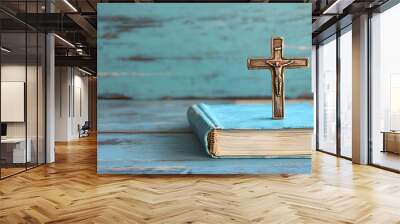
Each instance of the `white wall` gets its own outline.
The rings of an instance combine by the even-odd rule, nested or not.
[[[68,119],[69,115],[69,94],[68,96],[69,90],[68,90],[70,83],[69,68],[65,67],[56,67],[55,70],[55,141],[67,141],[69,137],[68,135],[69,131]]]
[[[25,74],[26,74],[25,70],[26,68],[24,63],[24,65],[12,64],[6,64],[1,66],[2,72],[1,71],[2,77],[2,81],[18,81],[25,82]],[[30,69],[32,69],[32,67],[28,67],[28,71]]]
[[[30,74],[36,74],[36,66],[29,66],[25,67],[25,65],[13,64],[5,64],[1,66],[1,82],[11,82],[15,81],[20,82],[26,82],[25,78],[26,74],[26,70]],[[25,122],[7,122],[7,133],[8,137],[25,137]],[[35,103],[29,106],[36,108],[36,88],[27,88],[27,103],[31,103],[33,102]],[[31,128],[36,129],[36,118],[37,120],[36,113],[28,113],[28,122],[34,122],[29,124],[28,123],[28,128],[33,127]],[[29,86],[36,86],[36,80],[29,80]],[[7,108],[2,108],[0,109],[4,110]],[[29,132],[28,135],[29,138]]]
[[[2,81],[1,84],[1,122],[24,122],[25,120],[24,116],[25,108],[25,82],[6,82]]]
[[[1,66],[1,82],[23,82],[26,86],[26,107],[23,101],[23,105],[20,109],[19,113],[27,114],[26,120],[19,122],[5,122],[7,125],[7,138],[25,138],[26,135],[29,140],[27,144],[30,144],[32,159],[35,163],[37,158],[39,163],[44,163],[45,138],[44,140],[45,133],[44,126],[45,126],[44,113],[44,105],[45,107],[44,98],[44,75],[42,71],[42,67],[33,66],[31,65],[25,66],[25,64],[6,64],[6,63]],[[6,107],[2,107],[1,110],[13,110]],[[9,113],[16,113],[16,111],[6,111]],[[2,98],[7,98],[7,95],[2,95]],[[24,94],[24,89],[19,93]],[[2,92],[4,94],[3,89]]]
[[[74,88],[71,88],[74,90],[72,98],[75,101],[70,104],[74,106],[71,108],[72,114],[71,125],[72,129],[71,130],[71,134],[72,138],[79,138],[78,125],[83,125],[85,121],[88,121],[88,78],[87,76],[83,76],[80,72],[77,74],[77,70],[74,70],[75,73],[73,83]]]
[[[79,138],[78,125],[83,125],[88,119],[88,77],[75,68],[67,67],[56,67],[56,76],[55,107],[55,122],[56,124],[55,141],[70,141]]]

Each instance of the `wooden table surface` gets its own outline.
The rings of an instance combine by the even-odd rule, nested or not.
[[[216,159],[210,158],[200,144],[199,140],[192,133],[187,120],[186,112],[190,105],[201,102],[212,103],[268,103],[267,101],[215,100],[175,100],[153,101],[113,100],[98,100],[98,126],[99,130],[98,137],[98,172],[102,174],[261,174],[284,173],[310,173],[311,163],[309,156],[293,156],[293,158],[272,158],[267,160],[262,158],[253,159]],[[270,110],[264,113],[271,113]]]

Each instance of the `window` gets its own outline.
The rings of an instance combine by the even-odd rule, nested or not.
[[[398,54],[400,51],[400,42],[399,44],[400,34],[397,29],[400,18],[400,5],[397,5],[384,12],[373,16],[371,20],[372,37],[371,62],[372,69],[371,76],[371,96],[370,100],[371,108],[370,114],[371,124],[371,133],[372,147],[371,160],[373,164],[397,170],[400,170],[400,103],[399,99],[400,93],[400,68],[398,65]]]
[[[342,31],[340,38],[340,103],[340,155],[345,157],[352,158],[352,38],[351,25]]]
[[[319,45],[318,50],[318,94],[318,100],[317,104],[318,110],[318,149],[324,151],[332,153],[336,153],[336,75],[336,37],[334,36],[324,43]]]
[[[0,45],[1,49],[0,66],[0,91],[1,89],[0,106],[1,139],[0,150],[0,178],[4,178],[11,175],[18,173],[45,163],[45,60],[46,56],[45,47],[45,34],[34,29],[4,13],[0,13]],[[43,10],[41,6],[44,5],[44,1],[20,2],[13,2],[1,2],[0,6],[9,6],[21,14],[26,13],[39,13]]]

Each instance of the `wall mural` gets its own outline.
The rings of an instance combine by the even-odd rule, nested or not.
[[[97,171],[101,174],[261,174],[284,173],[311,173],[311,142],[313,122],[313,109],[311,85],[311,4],[220,3],[184,4],[109,4],[98,4],[98,124]]]

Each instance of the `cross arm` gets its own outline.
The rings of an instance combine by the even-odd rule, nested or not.
[[[308,67],[308,58],[301,58],[297,59],[288,59],[292,62],[290,64],[285,67],[291,68],[295,68]],[[288,60],[287,58],[286,60]]]
[[[262,69],[271,69],[272,67],[267,63],[267,59],[263,58],[251,58],[247,60],[247,66],[249,70]]]

